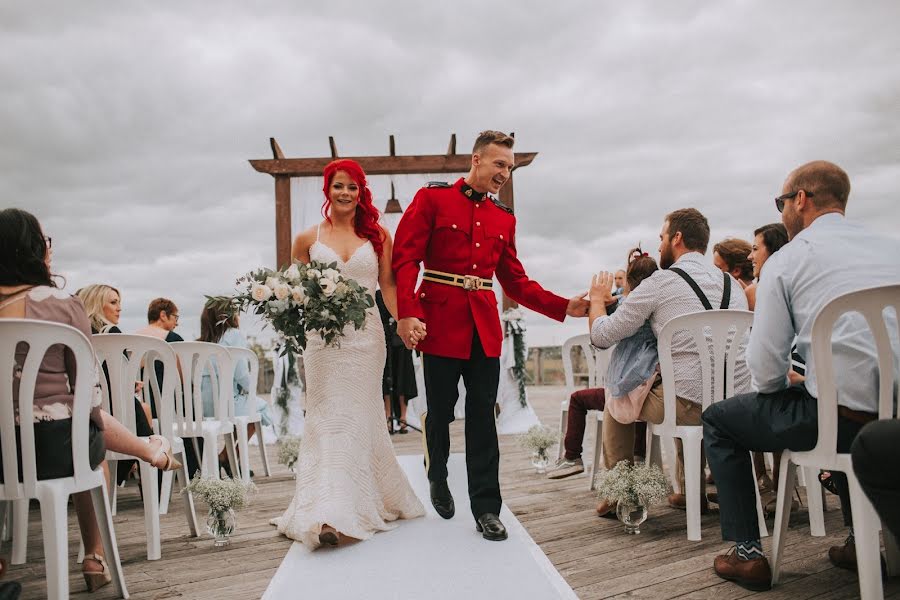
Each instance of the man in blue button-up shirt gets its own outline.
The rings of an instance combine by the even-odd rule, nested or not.
[[[800,166],[789,175],[776,202],[791,241],[765,263],[756,296],[755,319],[748,346],[747,359],[756,392],[739,395],[711,406],[703,413],[704,439],[709,463],[718,487],[723,538],[736,542],[735,552],[715,558],[715,573],[750,589],[769,589],[771,574],[759,540],[752,473],[748,451],[810,450],[816,445],[818,432],[816,373],[810,349],[812,323],[820,308],[840,294],[857,289],[900,283],[900,242],[875,234],[843,217],[851,187],[847,174],[838,166],[823,160]],[[876,350],[871,332],[859,314],[844,315],[835,326],[833,337],[834,372],[853,375],[838,379],[838,450],[846,453],[863,424],[877,417],[878,368]],[[792,387],[788,379],[791,345],[796,335],[798,353],[806,359],[806,381]],[[855,547],[851,536],[845,545],[832,547],[828,555],[837,566],[855,568]],[[840,495],[845,524],[851,526],[846,479],[842,473],[831,474]],[[896,339],[895,325],[888,328]]]

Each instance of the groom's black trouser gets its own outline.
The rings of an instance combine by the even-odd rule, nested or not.
[[[447,464],[450,448],[449,424],[454,420],[454,408],[458,398],[458,383],[461,375],[466,388],[465,411],[465,439],[469,497],[473,515],[476,519],[486,513],[499,514],[502,503],[498,478],[499,452],[494,411],[499,381],[499,358],[489,358],[485,356],[477,331],[473,338],[470,359],[457,359],[425,354],[423,360],[427,407],[423,420],[427,452],[425,462],[429,481],[442,481],[447,479]]]
[[[774,393],[753,393],[742,394],[710,405],[703,413],[703,437],[707,460],[717,486],[723,540],[736,542],[759,539],[754,478],[749,451],[774,452],[786,450],[809,451],[815,446],[818,438],[817,400],[808,393],[804,386],[799,385]],[[848,451],[863,424],[838,416],[837,449],[840,453]],[[841,472],[832,472],[831,476],[839,495],[845,526],[852,525],[847,477]],[[807,482],[809,493],[820,493],[817,482]]]

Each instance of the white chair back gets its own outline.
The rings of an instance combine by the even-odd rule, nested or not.
[[[849,317],[849,313],[858,313],[866,320],[869,330],[861,335],[871,335],[878,357],[878,419],[896,419],[898,387],[900,380],[900,360],[895,346],[900,338],[898,319],[900,315],[900,285],[890,285],[850,292],[839,296],[825,304],[814,319],[811,334],[811,354],[816,376],[818,421],[818,440],[814,449],[806,454],[809,460],[824,464],[834,464],[837,458],[837,422],[838,386],[835,381],[836,374],[833,367],[832,342],[833,330],[839,319]]]
[[[165,341],[151,336],[123,334],[94,334],[92,341],[98,360],[105,368],[110,380],[100,376],[104,407],[132,432],[136,434],[134,395],[134,385],[136,381],[144,381],[143,396],[149,399],[151,390],[160,431],[167,437],[171,436],[175,405],[176,389],[179,385],[177,355]],[[156,363],[161,363],[164,369],[162,386],[157,379],[155,368]],[[142,365],[144,370],[142,377],[141,371]]]
[[[672,350],[673,340],[677,334],[689,336],[697,350],[702,376],[702,406],[704,410],[712,403],[734,395],[734,381],[736,361],[753,321],[753,312],[740,310],[727,309],[694,312],[673,318],[664,325],[658,336],[658,350],[664,393],[664,404],[665,412],[662,430],[672,433],[676,426],[676,391]]]
[[[581,349],[587,366],[588,374],[588,387],[596,387],[596,362],[594,358],[594,353],[590,341],[590,336],[586,334],[571,337],[565,341],[562,347],[562,360],[564,372],[565,383],[567,390],[573,391],[576,389],[572,357],[572,350],[577,347]]]
[[[249,362],[249,373],[250,389],[247,391],[250,401],[248,405],[251,411],[255,410],[256,406],[255,402],[259,372],[259,359],[257,355],[254,351],[247,348],[229,347],[228,352],[230,353],[235,364],[235,372],[237,369],[237,364],[239,360],[244,360]]]
[[[28,319],[2,319],[0,323],[0,365],[6,365],[0,372],[0,443],[4,481],[0,486],[0,499],[8,501],[35,498],[37,485],[33,402],[38,372],[47,350],[53,345],[62,345],[73,355],[75,363],[75,380],[72,413],[72,456],[74,471],[73,479],[76,486],[87,486],[92,471],[89,462],[89,418],[93,396],[96,372],[94,355],[89,341],[79,330],[64,324]],[[27,353],[21,370],[14,368],[16,349],[22,342],[27,346]],[[18,384],[17,421],[13,399],[16,384]],[[20,479],[17,457],[21,455],[22,475]],[[19,426],[19,442],[15,426]]]
[[[611,359],[615,345],[605,349],[602,349],[592,346],[594,366],[594,381],[592,387],[606,388],[607,376]]]
[[[181,368],[181,390],[176,389],[176,399],[174,415],[174,426],[176,434],[181,437],[202,437],[203,407],[201,385],[204,369],[209,376],[211,381],[214,414],[212,419],[224,422],[232,422],[234,415],[233,382],[234,364],[227,348],[218,344],[202,342],[174,342],[170,345],[176,354]]]

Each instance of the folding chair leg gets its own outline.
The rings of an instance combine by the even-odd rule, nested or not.
[[[202,455],[202,476],[206,478],[220,479],[218,455],[217,450],[216,435],[204,435],[204,445]]]
[[[53,493],[49,493],[39,499],[41,515],[47,586],[47,597],[51,600],[63,600],[69,598],[68,541],[67,512],[67,496],[58,496]]]
[[[199,537],[199,533],[192,493],[184,490],[188,481],[187,463],[182,461],[182,467],[177,471],[182,482],[182,490],[181,494],[183,498],[186,516],[190,533],[194,537]]]
[[[663,471],[663,464],[661,450],[661,441],[659,437],[653,434],[648,427],[646,446],[647,450],[647,455],[645,460],[648,464],[655,465]]]
[[[250,479],[249,470],[250,470],[249,461],[249,444],[247,432],[248,432],[248,425],[243,422],[238,422],[235,426],[239,453],[238,460],[240,467],[240,476],[245,483],[249,483]],[[230,455],[228,460],[232,461]]]
[[[162,481],[160,494],[159,511],[162,516],[168,513],[169,504],[173,488],[174,471],[164,471],[162,474]],[[183,464],[185,463],[185,458],[184,453],[179,453],[174,457]]]
[[[796,480],[796,474],[797,466],[790,461],[787,452],[782,457],[780,468],[780,481],[778,486],[775,521],[773,528],[772,557],[771,565],[772,579],[772,585],[776,585],[780,578],[785,538],[789,521],[791,498]]]
[[[92,499],[101,537],[104,553],[112,578],[112,582],[121,598],[128,599],[129,597],[124,578],[111,515],[109,507],[109,497],[105,483],[104,485],[91,490]]]
[[[687,537],[689,541],[701,541],[701,521],[700,517],[701,501],[700,496],[704,488],[701,470],[701,450],[702,438],[684,438],[682,442],[684,457],[685,487],[687,522]]]
[[[27,559],[28,525],[29,519],[29,510],[30,502],[26,499],[15,500],[11,503],[12,513],[12,543],[11,564],[16,565],[25,564]]]
[[[159,503],[159,497],[157,469],[142,461],[138,463],[141,475],[141,483],[144,511],[145,528],[147,536],[147,560],[160,560],[161,554]]]
[[[233,430],[224,434],[226,455],[232,472],[233,478],[243,477],[240,471],[240,465],[235,452],[235,437]]]
[[[756,485],[762,474],[756,472],[756,468],[753,458],[753,454],[751,451],[750,454],[751,468],[753,472],[754,490],[756,498],[756,504],[758,516],[758,526],[760,537],[768,537],[769,535],[765,519],[764,509],[761,503],[761,498],[758,485]]]
[[[853,474],[848,472],[847,479],[849,487],[856,549],[860,591],[861,600],[883,599],[883,590],[880,565],[880,552],[878,530],[880,521],[873,507]]]
[[[593,457],[589,474],[589,491],[593,491],[595,488],[595,479],[601,465],[602,445],[602,420],[592,413],[590,413],[595,423],[595,440]]]
[[[264,438],[263,424],[260,422],[256,424],[256,429],[255,434],[257,437],[264,473],[267,478],[271,475]]]
[[[111,515],[116,517],[117,511],[117,497],[118,483],[117,466],[118,460],[110,459],[107,461],[108,465],[109,477],[108,486],[110,490],[110,501]]]
[[[811,535],[817,537],[822,537],[826,535],[824,519],[824,502],[822,493],[824,488],[818,482],[818,478],[815,470],[807,467],[802,467],[800,470],[808,484],[806,490]]]
[[[564,440],[567,429],[567,425],[568,409],[562,409],[561,413],[559,429],[558,448],[558,460],[562,458],[564,454]]]

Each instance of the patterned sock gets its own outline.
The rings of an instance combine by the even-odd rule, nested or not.
[[[739,559],[744,560],[749,560],[763,558],[764,556],[763,550],[760,539],[738,542],[736,545],[736,553]]]

